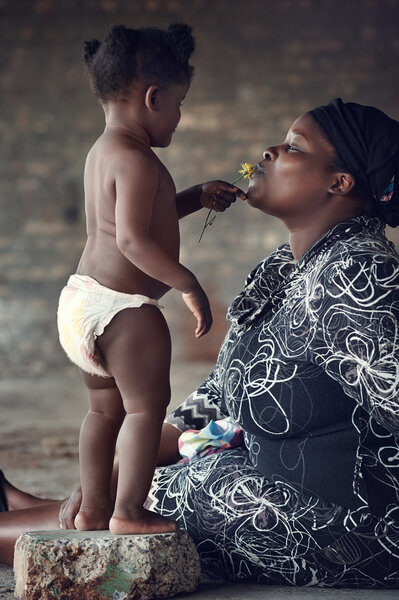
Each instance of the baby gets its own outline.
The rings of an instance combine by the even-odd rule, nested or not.
[[[92,40],[84,43],[84,59],[95,95],[99,98],[105,113],[105,130],[88,153],[84,176],[87,240],[76,274],[72,275],[61,293],[58,311],[58,324],[61,344],[71,360],[80,367],[88,391],[89,409],[80,432],[80,459],[82,503],[75,520],[77,530],[108,529],[115,534],[134,534],[174,531],[176,524],[144,508],[156,464],[162,425],[170,398],[169,378],[171,347],[169,331],[157,300],[171,287],[181,291],[183,300],[196,319],[195,337],[207,334],[212,322],[208,298],[193,273],[179,262],[179,234],[178,219],[203,207],[224,210],[239,196],[245,200],[244,192],[220,180],[198,185],[176,195],[175,185],[168,171],[153,152],[152,147],[168,147],[180,119],[180,107],[189,89],[193,69],[188,62],[194,48],[191,28],[183,24],[173,24],[165,31],[155,28],[133,29],[111,25],[103,42]],[[111,489],[111,475],[118,434],[119,474],[115,501]]]

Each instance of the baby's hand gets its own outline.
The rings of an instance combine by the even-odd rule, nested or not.
[[[223,212],[235,201],[237,196],[243,200],[246,200],[246,195],[242,190],[235,186],[223,181],[215,180],[217,181],[212,181],[201,184],[200,201],[203,207],[214,210],[216,212]]]
[[[195,332],[195,337],[199,338],[206,334],[210,330],[213,320],[208,299],[204,291],[199,284],[194,290],[189,292],[182,292],[182,297],[185,303],[197,320],[197,326]]]

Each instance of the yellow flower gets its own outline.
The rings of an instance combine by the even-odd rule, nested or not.
[[[245,177],[249,179],[253,173],[254,172],[254,168],[250,163],[244,162],[245,163],[241,163],[242,170],[241,168],[238,172],[241,173],[241,177],[243,178]]]
[[[241,164],[242,169],[239,170],[240,176],[234,181],[230,184],[233,185],[239,181],[244,178],[250,178],[253,173],[255,169],[250,163],[245,162]],[[201,234],[198,241],[199,244],[204,233],[205,229],[213,223],[216,215],[211,216],[212,210],[214,209],[210,208],[207,215]]]

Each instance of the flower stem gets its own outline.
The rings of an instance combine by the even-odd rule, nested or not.
[[[199,238],[198,240],[198,244],[199,244],[202,238],[204,233],[207,226],[211,225],[216,217],[216,215],[215,214],[211,220],[210,217],[210,216],[213,210],[212,206],[208,211],[207,216],[204,225]]]
[[[208,212],[204,225],[199,238],[198,240],[198,244],[199,244],[202,238],[205,231],[206,227],[212,225],[212,224],[217,216],[215,214],[210,220],[210,216],[213,210],[212,206]],[[244,173],[241,175],[235,180],[230,184],[233,185],[239,181],[246,176],[246,173]]]
[[[231,183],[231,185],[233,185],[239,181],[247,175],[245,173],[243,174]]]

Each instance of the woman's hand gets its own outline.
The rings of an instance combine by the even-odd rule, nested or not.
[[[232,203],[236,201],[236,197],[238,197],[242,200],[246,200],[246,195],[242,190],[235,186],[223,181],[217,180],[203,183],[200,186],[200,202],[203,207],[214,210],[216,212],[224,212]]]
[[[75,529],[74,521],[75,517],[79,511],[81,505],[82,499],[82,491],[80,486],[75,489],[69,497],[63,501],[60,509],[59,514],[60,529]]]

